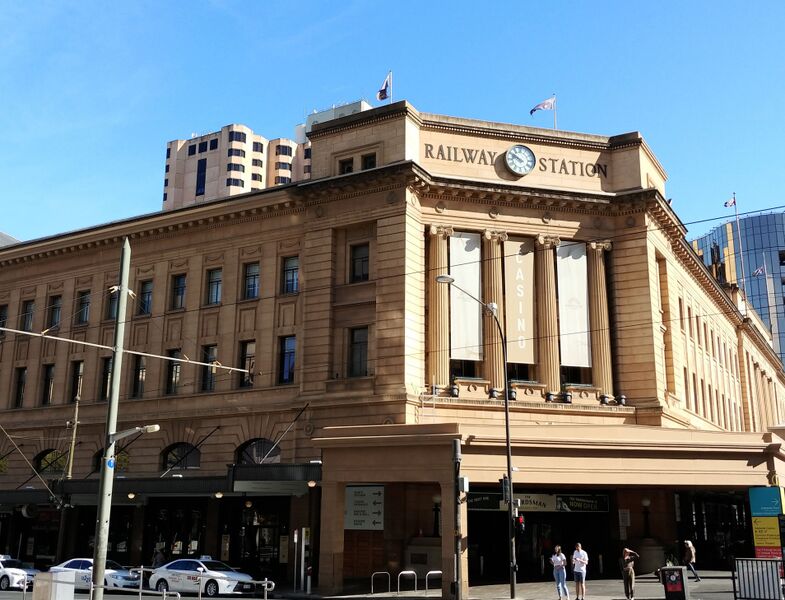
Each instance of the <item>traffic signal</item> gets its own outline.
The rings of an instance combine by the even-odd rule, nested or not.
[[[525,532],[525,515],[518,515],[514,517],[515,532],[522,534]]]

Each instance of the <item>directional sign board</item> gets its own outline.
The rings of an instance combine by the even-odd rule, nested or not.
[[[347,486],[345,500],[345,522],[344,529],[349,530],[384,530],[384,486]]]

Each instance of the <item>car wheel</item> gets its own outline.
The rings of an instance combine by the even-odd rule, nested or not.
[[[5,591],[9,589],[10,585],[10,581],[8,576],[3,576],[0,580],[0,590]]]
[[[205,595],[209,597],[214,597],[218,596],[219,588],[217,582],[213,580],[209,580],[205,586]]]
[[[157,582],[156,586],[156,590],[159,592],[165,592],[169,590],[169,587],[167,581],[163,579],[162,579]]]

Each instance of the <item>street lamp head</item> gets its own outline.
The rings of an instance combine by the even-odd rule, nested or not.
[[[443,275],[437,275],[434,280],[438,283],[446,284],[450,284],[454,283],[455,279],[449,275],[445,274],[441,274]]]
[[[158,424],[151,424],[153,425],[148,425],[142,426],[142,432],[145,433],[154,433],[160,431],[160,425]]]

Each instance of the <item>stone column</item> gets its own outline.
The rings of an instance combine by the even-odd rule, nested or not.
[[[608,304],[605,264],[604,260],[606,252],[610,250],[612,244],[608,241],[594,242],[588,244],[588,268],[589,304],[591,340],[592,374],[594,386],[599,389],[600,394],[613,396],[613,383],[610,338]]]
[[[344,528],[345,483],[323,482],[322,487],[321,518],[319,568],[319,589],[330,595],[341,592],[343,586]]]
[[[560,243],[559,237],[541,235],[536,238],[535,251],[535,293],[537,310],[538,330],[538,380],[546,386],[545,393],[552,392],[558,393],[560,389],[560,365],[558,319],[558,309],[556,297],[556,277],[554,257],[554,250]]]
[[[448,238],[454,233],[451,226],[431,225],[429,229],[430,239],[428,258],[428,268],[426,272],[428,295],[428,311],[427,362],[428,366],[427,375],[427,387],[434,385],[445,389],[449,384],[450,348],[449,285],[437,283],[435,279],[437,275],[448,274]]]
[[[483,235],[483,257],[482,268],[483,296],[482,300],[487,303],[495,303],[498,307],[497,315],[503,329],[504,327],[504,317],[503,274],[502,270],[503,258],[503,244],[509,236],[504,232],[486,230]],[[493,316],[484,311],[483,327],[484,335],[484,377],[489,380],[491,389],[502,391],[506,385],[506,366],[504,362],[503,342]]]

